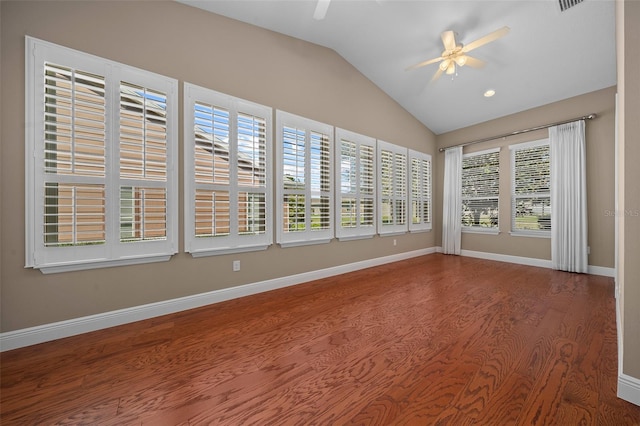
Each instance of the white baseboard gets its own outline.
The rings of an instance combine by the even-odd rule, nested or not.
[[[618,379],[618,386],[617,395],[618,397],[634,404],[640,406],[640,379],[635,378],[624,374],[619,374]]]
[[[461,250],[461,255],[464,256],[511,263],[547,268],[552,268],[552,264],[551,260],[524,257],[500,254],[485,252],[466,250]],[[615,268],[595,266],[588,265],[588,272],[590,274],[611,277],[615,277]],[[437,252],[442,253],[442,247],[439,246],[435,248]]]
[[[420,256],[435,253],[437,248],[433,247],[376,258],[304,273],[248,284],[175,299],[82,317],[8,332],[0,333],[0,352],[19,348],[58,339],[169,314],[200,307],[224,301],[324,278]]]

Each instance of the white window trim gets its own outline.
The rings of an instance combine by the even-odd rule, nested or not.
[[[401,235],[407,233],[409,229],[408,224],[410,220],[409,216],[408,193],[408,175],[409,171],[408,158],[408,149],[382,140],[377,140],[377,162],[378,168],[377,173],[378,177],[377,182],[377,191],[378,201],[377,205],[378,225],[378,234],[381,236],[388,236]],[[405,220],[403,224],[387,224],[383,225],[382,205],[383,201],[382,192],[382,175],[381,171],[382,163],[381,158],[383,150],[394,153],[393,172],[393,191],[394,195],[391,197],[394,201],[403,200],[405,207]],[[403,184],[396,181],[396,171],[395,156],[399,154],[405,156],[405,174]],[[404,198],[396,194],[402,184],[404,191]]]
[[[265,250],[273,243],[272,218],[272,166],[272,108],[228,95],[185,82],[184,88],[184,215],[185,251],[196,257]],[[193,129],[194,117],[194,106],[197,101],[204,102],[228,110],[230,115],[229,170],[230,213],[231,231],[229,236],[209,237],[195,237],[195,156],[194,152],[195,140]],[[256,187],[245,187],[238,184],[237,173],[237,113],[249,114],[265,118],[266,127],[265,132],[266,140],[265,186],[261,190]],[[257,235],[239,235],[237,231],[237,203],[235,199],[239,191],[246,190],[265,193],[265,233]]]
[[[476,234],[495,235],[499,235],[500,231],[499,232],[500,223],[498,223],[498,228],[487,228],[463,226],[461,228],[462,233]],[[465,158],[481,155],[494,153],[498,152],[499,154],[501,147],[493,148],[463,154],[463,162]],[[500,205],[501,203],[499,193],[498,195],[498,211],[501,211]],[[480,197],[482,200],[488,197]]]
[[[433,212],[433,187],[432,183],[433,179],[433,170],[432,155],[409,149],[408,154],[408,193],[409,199],[407,216],[408,218],[410,232],[424,232],[432,230]],[[412,211],[414,198],[412,189],[413,179],[413,160],[415,159],[426,161],[429,163],[429,177],[427,194],[427,198],[429,202],[428,222],[423,222],[418,224],[414,224],[412,219],[413,217]],[[422,200],[425,198],[421,196],[418,200]]]
[[[329,228],[322,230],[311,230],[311,205],[312,193],[310,184],[310,132],[317,132],[325,135],[329,138],[328,145],[330,150],[334,150],[334,130],[333,126],[289,113],[281,110],[276,110],[276,197],[275,205],[277,226],[277,242],[282,248],[329,243],[334,237],[335,216],[334,185],[330,180],[328,195],[329,199],[329,216],[328,220]],[[283,130],[284,125],[305,130],[305,187],[304,191],[306,210],[305,219],[306,225],[304,231],[287,233],[283,230],[284,216],[282,205],[284,193],[283,182],[284,165]],[[329,180],[334,179],[333,165],[334,155],[330,151],[329,156]]]
[[[27,36],[25,40],[25,150],[25,267],[39,269],[43,274],[163,261],[167,260],[177,252],[178,193],[177,163],[178,127],[177,80]],[[105,209],[106,243],[92,246],[58,247],[45,247],[43,241],[43,223],[42,214],[44,207],[42,194],[45,180],[42,153],[37,140],[44,132],[43,104],[44,94],[44,80],[43,67],[45,62],[52,62],[104,76],[107,89],[105,100],[107,107],[105,121],[106,128],[105,145]],[[119,188],[122,181],[119,175],[119,146],[118,142],[120,81],[164,91],[167,97],[166,123],[167,141],[166,179],[167,205],[166,239],[158,241],[120,242],[119,215]]]
[[[335,180],[336,208],[335,219],[336,237],[341,241],[345,241],[359,239],[372,238],[377,232],[376,226],[377,222],[377,184],[375,180],[377,169],[376,139],[340,128],[335,128],[335,145],[334,149],[335,161]],[[342,141],[345,140],[355,144],[356,192],[342,193],[341,159],[342,157]],[[372,148],[373,189],[373,193],[367,197],[361,193],[361,162],[360,151],[363,146]],[[349,228],[342,228],[342,217],[341,213],[342,207],[342,199],[343,195],[356,199],[357,207],[356,226]],[[359,215],[360,211],[359,206],[363,198],[370,198],[373,200],[373,222],[371,226],[367,227],[361,225]]]
[[[518,150],[538,147],[550,144],[549,139],[545,138],[532,141],[509,145],[510,155],[510,165],[511,201],[510,236],[523,237],[540,238],[551,239],[551,231],[538,231],[516,230],[514,228],[515,224],[514,220],[515,210],[515,201],[516,197],[515,192],[515,152]]]

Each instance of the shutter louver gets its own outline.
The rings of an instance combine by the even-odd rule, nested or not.
[[[407,174],[407,160],[405,154],[396,153],[394,157],[395,161],[394,168],[394,180],[395,224],[398,225],[402,225],[406,224],[406,200],[407,196],[406,192]]]
[[[166,95],[149,89],[121,82],[120,95],[120,174],[122,178],[154,180],[166,181],[167,173],[167,144]]]
[[[105,155],[106,124],[105,81],[104,77],[71,68],[44,63],[44,177],[44,224],[43,237],[45,246],[69,246],[104,243],[106,239],[105,230],[105,170],[106,166]]]
[[[283,247],[314,244],[328,242],[333,238],[334,214],[332,163],[333,151],[333,127],[278,110],[276,114],[277,126],[277,157],[278,177],[276,198],[279,204],[277,215],[277,242]]]
[[[513,147],[512,158],[513,167],[512,222],[512,232],[549,232],[551,228],[550,168],[550,152],[548,143],[534,145],[528,144],[522,147]]]
[[[330,141],[328,135],[312,131],[310,134],[310,171],[311,209],[311,231],[327,230],[331,228],[330,203],[331,180],[330,149]]]
[[[375,226],[375,158],[374,146],[373,145],[360,145],[360,203],[361,203],[359,211],[360,215],[360,226],[372,228]]]
[[[426,230],[431,229],[431,158],[429,155],[410,150],[409,152],[411,171],[410,194],[411,220],[409,227],[410,231]]]
[[[381,184],[381,194],[382,210],[380,213],[382,217],[382,225],[391,225],[395,224],[394,216],[393,199],[393,154],[391,151],[383,150],[381,154],[380,168]]]
[[[341,129],[336,129],[336,149],[340,154],[337,174],[336,191],[339,191],[340,212],[336,226],[336,234],[339,239],[352,239],[373,237],[375,230],[375,217],[374,213],[375,197],[374,169],[375,165],[375,139]]]
[[[493,150],[489,152],[467,154],[463,157],[462,168],[462,226],[481,230],[498,229],[499,173],[499,151]]]
[[[407,187],[408,165],[408,149],[381,141],[377,141],[379,171],[378,180],[379,205],[378,234],[394,234],[408,231],[407,209],[408,201]]]
[[[238,192],[238,231],[240,235],[252,235],[265,234],[266,228],[266,122],[264,118],[248,114],[239,113],[237,128],[237,153],[238,159],[237,178],[238,186],[248,191]]]
[[[271,204],[267,194],[270,189],[270,147],[271,109],[185,82],[185,194],[185,249],[195,257],[265,249],[273,241],[269,231]]]
[[[122,82],[120,86],[120,179],[125,184],[120,187],[120,242],[127,242],[166,239],[167,233],[167,194],[166,190],[167,174],[167,120],[166,115],[167,99],[165,94],[144,87]]]

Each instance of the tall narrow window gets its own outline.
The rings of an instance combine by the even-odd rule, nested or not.
[[[322,243],[330,241],[333,237],[333,199],[332,166],[333,129],[334,127],[277,110],[277,199],[278,243],[284,246]]]
[[[271,129],[271,108],[233,97],[191,84],[185,83],[185,155],[185,247],[194,257],[266,249],[272,242],[272,234],[269,230],[271,206],[269,193],[270,189]]]
[[[26,85],[27,123],[34,123],[26,131],[26,266],[41,269],[43,273],[166,260],[177,251],[177,175],[175,165],[177,149],[177,81],[169,78],[35,39],[26,37]]]
[[[498,232],[499,192],[499,148],[464,155],[462,163],[462,223],[463,231]]]
[[[408,231],[407,204],[408,200],[407,193],[407,148],[402,147],[378,140],[377,145],[378,169],[378,233],[382,235],[403,233]]]
[[[338,163],[336,169],[336,192],[339,196],[338,201],[338,212],[336,222],[336,235],[340,240],[372,237],[376,232],[375,212],[376,196],[375,182],[376,144],[375,139],[341,129],[336,129],[336,150],[338,158]]]
[[[550,238],[551,222],[550,171],[550,149],[548,139],[510,146],[511,151],[512,177],[512,216],[511,227],[512,233],[523,235],[546,236]]]
[[[408,229],[412,232],[430,230],[432,226],[431,212],[432,204],[431,193],[432,189],[431,184],[431,156],[417,151],[409,150],[410,174],[410,185],[409,200],[411,212],[411,216]]]

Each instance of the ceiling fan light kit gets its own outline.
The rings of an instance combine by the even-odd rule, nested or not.
[[[407,71],[419,68],[434,63],[440,62],[438,68],[431,81],[438,79],[442,73],[449,75],[457,74],[457,67],[462,67],[467,65],[473,68],[480,68],[484,66],[484,62],[466,54],[469,52],[504,36],[510,31],[509,27],[505,26],[482,37],[466,45],[456,43],[455,34],[452,30],[445,31],[440,35],[445,49],[439,57],[423,61],[407,68]]]

